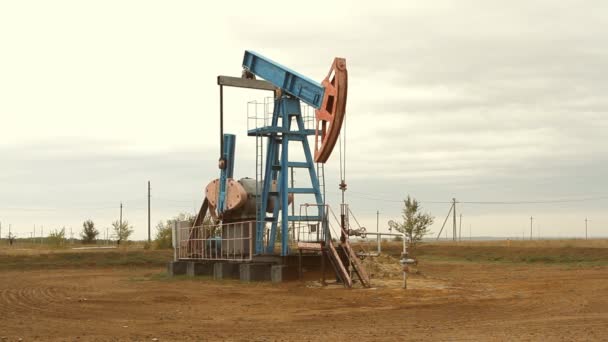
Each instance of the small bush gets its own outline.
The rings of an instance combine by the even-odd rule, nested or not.
[[[56,246],[60,246],[64,244],[65,238],[65,228],[60,229],[62,230],[56,230],[50,233],[47,239],[48,243],[51,245]]]

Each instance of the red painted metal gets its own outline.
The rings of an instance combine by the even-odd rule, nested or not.
[[[325,163],[331,154],[340,134],[341,127],[344,119],[347,99],[348,76],[346,66],[346,60],[343,58],[335,58],[327,76],[322,83],[325,88],[324,98],[321,107],[316,110],[315,155],[315,162],[321,163]]]

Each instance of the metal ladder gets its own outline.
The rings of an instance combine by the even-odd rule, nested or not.
[[[326,202],[325,181],[324,164],[325,163],[318,163],[316,164],[317,172],[317,178],[318,178],[321,195],[322,195],[323,203],[324,205]]]
[[[256,143],[256,203],[256,220],[259,221],[263,215],[261,212],[262,206],[262,197],[261,195],[262,191],[263,171],[263,158],[264,154],[263,149],[264,148],[263,137],[262,135],[255,135]]]
[[[338,251],[330,236],[327,240],[327,249],[329,256],[329,258],[338,276],[342,281],[345,287],[351,288],[353,283],[352,277],[347,266],[343,263]],[[365,268],[357,256],[347,238],[339,247],[343,250],[354,273],[364,287],[371,287],[370,279]],[[345,229],[348,230],[349,224],[348,216],[349,210],[347,205],[343,205],[341,209],[345,210]],[[340,224],[334,212],[330,211],[336,221]],[[340,229],[345,236],[348,236],[347,231],[343,231],[341,227]]]
[[[362,264],[360,260],[357,256],[353,249],[348,240],[347,240],[341,245],[347,254],[354,272],[358,277],[361,283],[365,287],[371,287],[370,278]]]
[[[349,273],[342,261],[338,252],[332,240],[330,238],[328,241],[326,250],[329,257],[330,262],[332,265],[338,277],[342,282],[343,286],[348,288],[352,288],[353,283]]]

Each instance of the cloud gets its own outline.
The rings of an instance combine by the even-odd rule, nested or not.
[[[61,7],[49,9],[62,25],[51,25],[46,16],[23,17],[26,9],[0,11],[17,14],[0,21],[10,55],[0,70],[0,88],[7,98],[0,102],[0,116],[7,135],[0,144],[2,162],[0,203],[4,206],[111,207],[121,200],[135,199],[133,206],[144,209],[146,180],[152,180],[154,193],[167,216],[176,206],[197,207],[203,184],[217,176],[217,74],[239,75],[242,50],[251,48],[320,82],[335,56],[346,57],[350,74],[347,113],[347,178],[354,206],[369,214],[361,220],[374,220],[373,209],[381,205],[394,216],[399,214],[399,199],[409,192],[421,199],[448,200],[453,197],[484,200],[549,198],[600,194],[606,191],[608,108],[608,32],[605,28],[606,2],[532,1],[508,3],[493,1],[441,1],[425,4],[404,1],[368,2],[313,2],[297,9],[297,15],[285,15],[282,1],[241,11],[227,11],[231,4],[211,12],[205,5],[164,6],[159,4],[132,4],[120,11],[110,6],[102,10],[82,5],[74,9],[81,17],[63,13]],[[225,93],[226,132],[237,133],[237,175],[255,176],[253,139],[246,137],[246,102],[268,94],[228,89]],[[472,209],[464,215],[482,214],[488,232],[501,232],[491,217],[515,217],[530,209]],[[339,182],[337,150],[327,166],[328,189]],[[573,215],[584,216],[589,203],[575,203],[569,208]],[[21,222],[46,219],[15,212]],[[70,210],[73,219],[86,216],[86,211]],[[430,204],[430,210],[441,212],[446,208]],[[100,31],[108,19],[114,25]],[[115,213],[102,214],[107,222]],[[555,217],[554,224],[568,221]],[[329,195],[335,203],[339,194]],[[52,222],[61,222],[61,213]]]

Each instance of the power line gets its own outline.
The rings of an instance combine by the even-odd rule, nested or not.
[[[605,199],[608,199],[608,196],[597,196],[595,197],[591,197],[568,199],[544,200],[524,200],[502,201],[457,201],[457,203],[468,204],[493,205],[505,205],[528,204],[543,204],[566,203],[593,201],[597,201]],[[405,200],[399,200],[380,197],[376,197],[369,193],[349,191],[351,197],[397,203],[401,203]],[[419,203],[436,204],[451,204],[453,201],[418,200]],[[368,195],[372,195],[373,196],[360,196],[352,195],[352,193]],[[332,192],[330,193],[339,194],[336,192]]]

